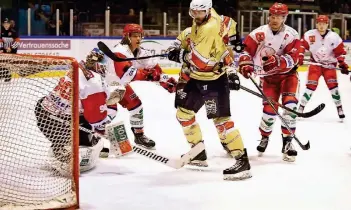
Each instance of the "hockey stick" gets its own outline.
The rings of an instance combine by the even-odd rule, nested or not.
[[[121,58],[117,56],[110,50],[108,46],[106,46],[103,42],[99,41],[97,44],[98,48],[107,56],[111,59],[116,62],[121,62],[128,61],[139,60],[152,58],[157,57],[166,57],[169,55],[167,54],[163,54],[147,56],[143,57],[127,58]]]
[[[300,117],[307,118],[311,117],[317,114],[322,111],[325,107],[325,104],[323,103],[317,106],[316,108],[309,112],[301,113],[291,109],[273,100],[269,99],[273,104],[275,104],[284,109],[295,114]],[[245,91],[250,93],[261,98],[263,98],[264,97],[260,94],[252,90],[241,85],[240,84],[240,88]]]
[[[201,142],[195,146],[187,153],[183,155],[180,159],[171,159],[153,152],[137,145],[133,145],[133,151],[138,154],[158,162],[168,166],[175,169],[179,169],[183,167],[184,165],[188,163],[201,152],[205,149],[205,145]],[[79,127],[79,129],[85,132],[92,133],[95,135],[105,138],[107,137],[103,135],[92,131],[83,127]]]
[[[133,145],[133,151],[136,153],[148,158],[156,161],[163,164],[175,169],[179,169],[183,167],[184,165],[188,163],[201,152],[205,149],[205,145],[201,142],[195,146],[188,152],[185,154],[179,159],[172,159],[155,153],[149,150],[143,148],[137,145]],[[109,139],[104,135],[100,134],[89,129],[79,126],[79,130],[104,138]],[[51,118],[60,122],[64,123],[69,124],[69,122],[57,117],[53,115],[50,115],[50,119]]]
[[[307,150],[310,148],[310,144],[309,140],[304,146],[296,136],[288,125],[284,118],[279,114],[278,110],[274,107],[273,103],[269,100],[260,88],[259,86],[254,79],[250,76],[250,79],[254,84],[261,94],[263,98],[263,99],[267,101],[274,111],[278,116],[287,129],[290,133],[291,135],[296,141],[303,150]]]
[[[343,70],[340,68],[336,67],[332,65],[328,66],[329,65],[325,65],[318,63],[311,62],[307,62],[303,64],[309,65],[313,65],[320,66],[326,68],[334,69],[339,70]],[[351,72],[351,70],[347,70],[350,72]]]

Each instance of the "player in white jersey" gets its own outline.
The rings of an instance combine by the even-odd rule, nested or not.
[[[151,81],[156,82],[172,94],[175,90],[176,81],[174,78],[162,73],[162,69],[158,64],[156,59],[142,59],[144,60],[139,60],[119,62],[114,62],[113,65],[109,65],[108,72],[109,72],[108,81],[109,85],[116,82],[126,87],[126,92],[123,99],[119,103],[125,108],[127,108],[130,114],[130,122],[134,136],[135,143],[152,150],[155,146],[155,142],[144,135],[143,110],[142,102],[129,84],[131,81]],[[120,58],[134,58],[152,55],[150,51],[140,47],[141,41],[143,37],[143,30],[141,26],[137,24],[128,24],[124,27],[123,36],[121,43],[117,44],[112,51]]]
[[[244,77],[249,78],[254,71],[254,65],[262,68],[264,73],[262,90],[267,97],[277,101],[282,95],[282,103],[286,106],[292,109],[296,109],[298,100],[296,96],[298,89],[298,75],[296,70],[298,61],[298,50],[300,46],[300,40],[297,32],[292,28],[284,24],[288,14],[288,8],[285,4],[275,3],[269,8],[269,23],[258,28],[251,32],[246,38],[244,43],[246,46],[243,54],[239,58],[239,70]],[[265,100],[263,103],[263,114],[259,129],[262,136],[261,141],[257,149],[260,153],[264,152],[268,144],[269,137],[272,131],[274,123],[276,119],[276,114],[271,106]],[[282,132],[283,145],[282,150],[284,161],[294,161],[295,157],[297,153],[292,144],[292,138],[290,132],[283,124],[281,128]],[[296,115],[285,111],[283,117],[294,133],[296,126]],[[277,104],[274,108],[278,109]],[[261,59],[265,57],[268,59]]]
[[[104,134],[106,125],[115,117],[116,111],[110,108],[108,104],[115,104],[121,99],[116,92],[125,91],[124,87],[116,86],[106,86],[105,75],[106,66],[104,62],[104,55],[100,50],[95,48],[87,56],[86,61],[79,62],[79,100],[80,118],[79,120],[80,126],[97,133]],[[38,127],[41,131],[51,143],[52,153],[54,157],[52,165],[62,173],[68,170],[71,155],[70,149],[71,133],[71,129],[72,73],[70,70],[64,77],[60,78],[59,82],[55,88],[47,95],[43,97],[38,101],[35,109],[35,113]],[[103,147],[103,141],[91,134],[80,130],[80,137],[79,142],[80,146],[81,166],[81,171],[85,171],[94,167],[99,156],[100,151]]]
[[[318,15],[316,23],[316,29],[308,30],[301,39],[301,46],[299,52],[299,65],[303,65],[304,56],[305,50],[309,50],[311,52],[310,65],[308,71],[308,79],[306,85],[306,89],[301,99],[298,111],[303,112],[305,107],[312,96],[318,85],[318,80],[322,75],[329,89],[337,109],[338,114],[340,119],[346,118],[345,117],[342,106],[338,85],[337,75],[335,67],[338,65],[341,69],[341,73],[345,74],[349,74],[348,67],[349,67],[345,62],[345,57],[346,53],[343,42],[338,34],[328,29],[329,18],[325,15]]]

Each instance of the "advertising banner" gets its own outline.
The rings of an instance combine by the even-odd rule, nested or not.
[[[35,37],[31,38],[21,39],[19,48],[18,53],[21,53],[35,55],[63,56],[73,57],[79,61],[86,58],[87,53],[97,46],[98,41],[102,41],[111,49],[113,49],[115,45],[119,43],[121,39],[109,39],[103,38],[99,39],[86,37],[88,38],[73,39],[61,38],[53,38],[37,39]],[[141,46],[146,49],[151,50],[152,54],[165,54],[167,49],[175,39],[143,39]],[[157,58],[162,69],[166,72],[172,74],[177,74],[180,69],[180,64],[170,61],[166,58],[160,58]],[[346,59],[346,63],[351,64],[351,42],[345,42],[345,48],[347,52]],[[309,53],[306,53],[305,60],[309,59]],[[307,69],[304,65],[300,70],[305,70]],[[238,56],[239,55],[234,56],[237,63]]]

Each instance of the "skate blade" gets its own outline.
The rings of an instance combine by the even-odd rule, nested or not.
[[[295,162],[295,156],[289,156],[285,154],[283,156],[283,161],[290,162]]]
[[[264,153],[265,152],[258,152],[258,157],[262,157]]]
[[[146,149],[151,150],[156,150],[156,148],[154,147],[146,147],[145,145],[141,144],[135,144]]]
[[[100,152],[99,157],[102,158],[108,158],[109,157],[109,153],[107,152]]]
[[[189,166],[204,167],[208,167],[208,165],[207,161],[204,161],[194,160],[188,163]]]
[[[252,176],[249,170],[248,170],[235,174],[225,174],[223,175],[223,179],[229,181],[236,181],[248,179],[252,177]]]

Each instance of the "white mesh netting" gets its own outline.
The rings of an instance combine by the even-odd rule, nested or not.
[[[73,176],[73,158],[72,154],[73,136],[71,123],[73,119],[71,104],[72,100],[71,90],[72,82],[62,82],[66,79],[61,79],[60,88],[56,88],[62,76],[67,72],[73,70],[72,61],[68,59],[50,58],[0,54],[0,209],[50,209],[67,207],[76,204],[75,194],[76,188]],[[60,100],[57,93],[66,95],[64,100]]]

